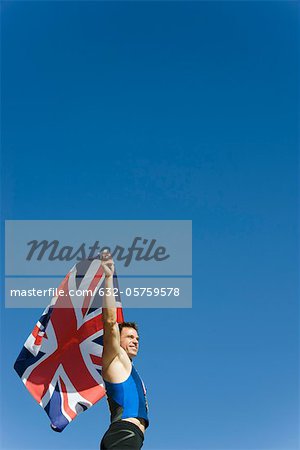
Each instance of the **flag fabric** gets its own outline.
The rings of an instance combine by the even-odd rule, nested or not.
[[[105,395],[105,390],[103,380],[101,376],[103,341],[102,298],[99,294],[99,289],[104,288],[105,277],[99,256],[92,259],[82,260],[71,269],[57,290],[63,291],[63,295],[55,296],[44,312],[26,341],[15,363],[14,367],[27,389],[49,416],[52,429],[60,432],[80,413],[91,407]],[[116,301],[117,311],[117,323],[124,321],[119,292],[117,277],[115,273],[113,280],[117,290]]]

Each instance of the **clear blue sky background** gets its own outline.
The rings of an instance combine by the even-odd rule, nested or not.
[[[151,421],[144,445],[145,450],[210,449],[294,450],[299,448],[298,373],[298,287],[297,233],[298,173],[297,143],[299,51],[299,2],[121,2],[3,2],[1,6],[2,28],[2,105],[3,219],[193,219],[193,308],[180,310],[127,310],[126,318],[138,321],[141,329],[141,352],[136,364],[148,387]],[[101,402],[79,417],[60,436],[50,430],[48,418],[27,392],[11,367],[41,310],[5,310],[2,294],[1,443],[3,449],[96,449],[108,422],[106,403]]]

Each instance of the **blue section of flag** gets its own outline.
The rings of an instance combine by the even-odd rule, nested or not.
[[[23,347],[14,365],[14,368],[20,377],[22,377],[22,376],[28,367],[35,363],[42,358],[45,354],[46,353],[40,352],[39,351],[38,355],[34,356],[27,348]]]
[[[57,383],[55,387],[55,389],[50,400],[47,405],[46,404],[45,410],[49,417],[51,421],[51,427],[54,431],[61,432],[67,426],[69,422],[63,414],[61,414],[61,401],[62,403],[60,391],[58,383]]]

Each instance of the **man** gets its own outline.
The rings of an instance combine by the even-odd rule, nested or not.
[[[132,359],[137,355],[139,347],[138,329],[135,323],[127,322],[118,325],[117,320],[115,298],[113,294],[113,286],[114,264],[110,254],[106,253],[102,259],[102,266],[105,273],[105,292],[102,315],[104,328],[103,341],[102,370],[102,375],[105,385],[111,416],[111,425],[103,437],[100,446],[101,450],[107,450],[111,449],[118,450],[125,449],[140,450],[143,444],[145,430],[149,424],[146,391],[143,383],[132,363]]]

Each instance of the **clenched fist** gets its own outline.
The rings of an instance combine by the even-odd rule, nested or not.
[[[114,263],[111,254],[107,251],[103,251],[101,255],[101,264],[103,268],[105,275],[106,278],[111,277],[113,276],[114,272]]]

